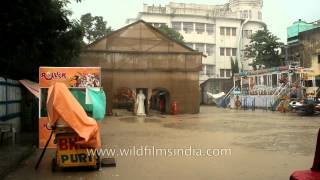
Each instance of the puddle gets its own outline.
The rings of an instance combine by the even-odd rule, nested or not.
[[[127,117],[125,118],[120,118],[119,120],[123,122],[134,123],[161,123],[161,120],[156,118],[142,117]]]
[[[316,135],[314,132],[298,131],[292,132],[276,132],[263,135],[260,134],[242,137],[237,138],[233,144],[235,145],[246,146],[251,148],[267,150],[269,151],[284,152],[303,155],[312,155],[314,152],[313,146],[314,148],[316,143],[315,140]],[[312,139],[312,141],[309,140]]]
[[[152,118],[145,118],[144,122],[149,123],[161,123],[161,120],[160,119]]]

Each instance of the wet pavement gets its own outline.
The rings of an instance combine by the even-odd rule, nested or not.
[[[259,110],[254,111],[240,111],[210,107],[201,107],[201,114],[171,116],[156,114],[146,117],[135,117],[123,111],[119,111],[120,116],[107,118],[101,125],[102,131],[102,142],[105,147],[117,150],[135,147],[178,148],[187,148],[191,146],[197,149],[232,149],[232,155],[214,156],[129,156],[115,156],[117,167],[104,168],[100,171],[60,172],[51,172],[51,160],[55,151],[51,150],[47,153],[38,171],[33,169],[40,152],[32,156],[21,164],[15,171],[8,175],[6,179],[119,179],[123,180],[160,179],[195,179],[240,180],[245,179],[274,180],[287,179],[294,170],[311,168],[314,154],[317,133],[320,123],[320,116],[302,117],[291,113],[283,114],[276,112],[267,112]]]

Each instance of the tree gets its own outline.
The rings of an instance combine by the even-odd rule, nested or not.
[[[67,18],[72,13],[65,8],[68,2],[67,0],[5,0],[4,4],[0,9],[1,14],[0,19],[1,23],[0,24],[0,60],[1,76],[5,76],[18,79],[21,78],[27,78],[36,80],[38,76],[38,70],[39,66],[66,66],[71,64],[77,57],[80,51],[83,34],[82,29],[77,21],[72,21]]]
[[[85,36],[85,40],[88,44],[91,43],[96,40],[101,38],[106,35],[112,32],[111,26],[107,28],[107,22],[103,20],[103,17],[101,16],[92,16],[91,13],[88,13],[81,16],[81,25],[84,29]]]
[[[231,58],[231,66],[232,76],[234,76],[234,74],[239,73],[239,67],[238,61],[237,57],[234,61],[233,58]]]
[[[267,68],[275,67],[281,65],[281,59],[279,51],[283,43],[279,42],[279,38],[274,35],[265,27],[263,30],[260,30],[255,33],[251,36],[250,44],[246,46],[245,51],[244,49],[245,58],[253,58],[253,59],[252,65],[255,70],[257,65],[261,66],[265,66]]]
[[[178,32],[172,28],[170,28],[166,25],[161,25],[158,29],[163,33],[167,35],[168,37],[177,41],[184,44],[185,43],[184,41],[184,37]]]

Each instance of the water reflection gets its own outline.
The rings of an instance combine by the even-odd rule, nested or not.
[[[119,120],[124,122],[133,123],[161,123],[161,120],[156,118],[152,118],[143,116],[136,116],[134,117],[130,117],[120,118]]]

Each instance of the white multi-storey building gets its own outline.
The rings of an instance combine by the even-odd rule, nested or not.
[[[137,18],[127,20],[128,23],[141,19],[152,24],[153,26],[158,27],[163,24],[165,24],[170,27],[181,33],[183,36],[187,45],[204,53],[206,56],[203,60],[203,68],[200,77],[200,84],[210,78],[224,78],[226,79],[231,77],[231,58],[238,58],[240,67],[241,65],[243,69],[250,69],[249,61],[244,61],[242,57],[242,50],[250,41],[249,39],[252,33],[263,28],[265,24],[262,21],[262,12],[263,0],[229,0],[227,4],[219,5],[187,4],[181,3],[175,3],[171,2],[167,5],[163,6],[157,6],[144,4],[143,11],[138,14]]]

